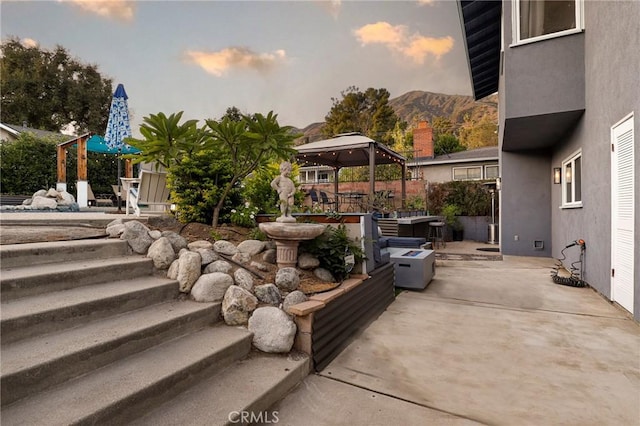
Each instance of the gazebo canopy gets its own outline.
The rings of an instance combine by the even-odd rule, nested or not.
[[[406,159],[402,156],[386,146],[358,133],[347,133],[338,135],[332,138],[298,146],[296,148],[298,152],[297,159],[301,165],[312,165],[317,164],[330,166],[336,168],[363,166],[370,165],[370,154],[373,149],[375,164],[391,164],[396,163],[404,166]]]
[[[335,193],[338,194],[338,170],[345,167],[370,166],[370,186],[369,195],[372,200],[375,192],[375,166],[382,164],[398,164],[402,169],[402,202],[404,206],[406,190],[405,184],[406,170],[406,159],[385,145],[358,133],[344,133],[331,138],[295,147],[298,152],[296,159],[301,166],[318,165],[326,165],[334,168],[335,180],[334,178]]]

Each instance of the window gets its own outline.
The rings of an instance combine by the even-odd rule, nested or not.
[[[485,168],[485,172],[484,179],[495,179],[500,176],[499,175],[499,169],[498,165],[486,165]]]
[[[478,180],[482,179],[482,166],[477,166],[475,167],[453,167],[453,181],[470,180]]]
[[[540,40],[581,31],[582,27],[582,0],[521,0],[514,2],[514,43],[520,43]]]
[[[581,151],[578,151],[571,156],[562,163],[562,175],[563,179],[562,184],[562,207],[565,208],[582,207],[581,190]]]
[[[328,172],[319,171],[318,174],[318,182],[321,183],[325,183],[329,182],[329,176]]]

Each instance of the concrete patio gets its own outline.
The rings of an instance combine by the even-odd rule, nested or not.
[[[437,250],[437,276],[424,291],[403,291],[384,313],[366,329],[322,372],[308,376],[293,392],[270,409],[269,413],[277,412],[278,424],[291,425],[497,424],[512,425],[569,424],[592,425],[640,425],[640,327],[627,312],[609,302],[590,288],[573,288],[554,284],[548,275],[554,260],[546,258],[506,257],[502,260],[450,260],[471,259],[479,255],[501,258],[500,254],[476,250],[495,246],[471,241],[447,243],[447,248]],[[114,216],[95,211],[79,213],[0,214],[4,240],[13,232],[18,235],[43,232],[51,224],[95,220],[95,227],[78,227],[77,233],[93,233]]]
[[[437,276],[423,292],[403,291],[388,309],[364,331],[321,373],[308,376],[300,386],[272,409],[278,413],[279,424],[292,425],[488,424],[519,425],[562,424],[599,425],[640,425],[640,328],[627,313],[589,288],[573,288],[553,284],[549,276],[552,259],[506,257],[503,261],[438,261]],[[448,244],[446,250],[470,251],[476,243]]]

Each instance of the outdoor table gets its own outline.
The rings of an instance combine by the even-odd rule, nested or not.
[[[429,215],[423,216],[415,216],[399,218],[397,219],[398,229],[398,236],[405,237],[428,237],[428,231],[429,223],[442,220],[441,216]]]
[[[347,206],[347,210],[351,212],[362,211],[362,201],[366,194],[357,192],[345,192],[343,193],[337,193],[341,200],[340,204],[343,205],[343,204]]]

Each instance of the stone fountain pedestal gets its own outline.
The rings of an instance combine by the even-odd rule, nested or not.
[[[304,223],[278,222],[259,223],[260,230],[266,233],[268,237],[272,239],[276,242],[277,256],[277,268],[296,267],[298,255],[298,246],[300,241],[309,240],[315,238],[323,233],[325,229],[325,225]]]

